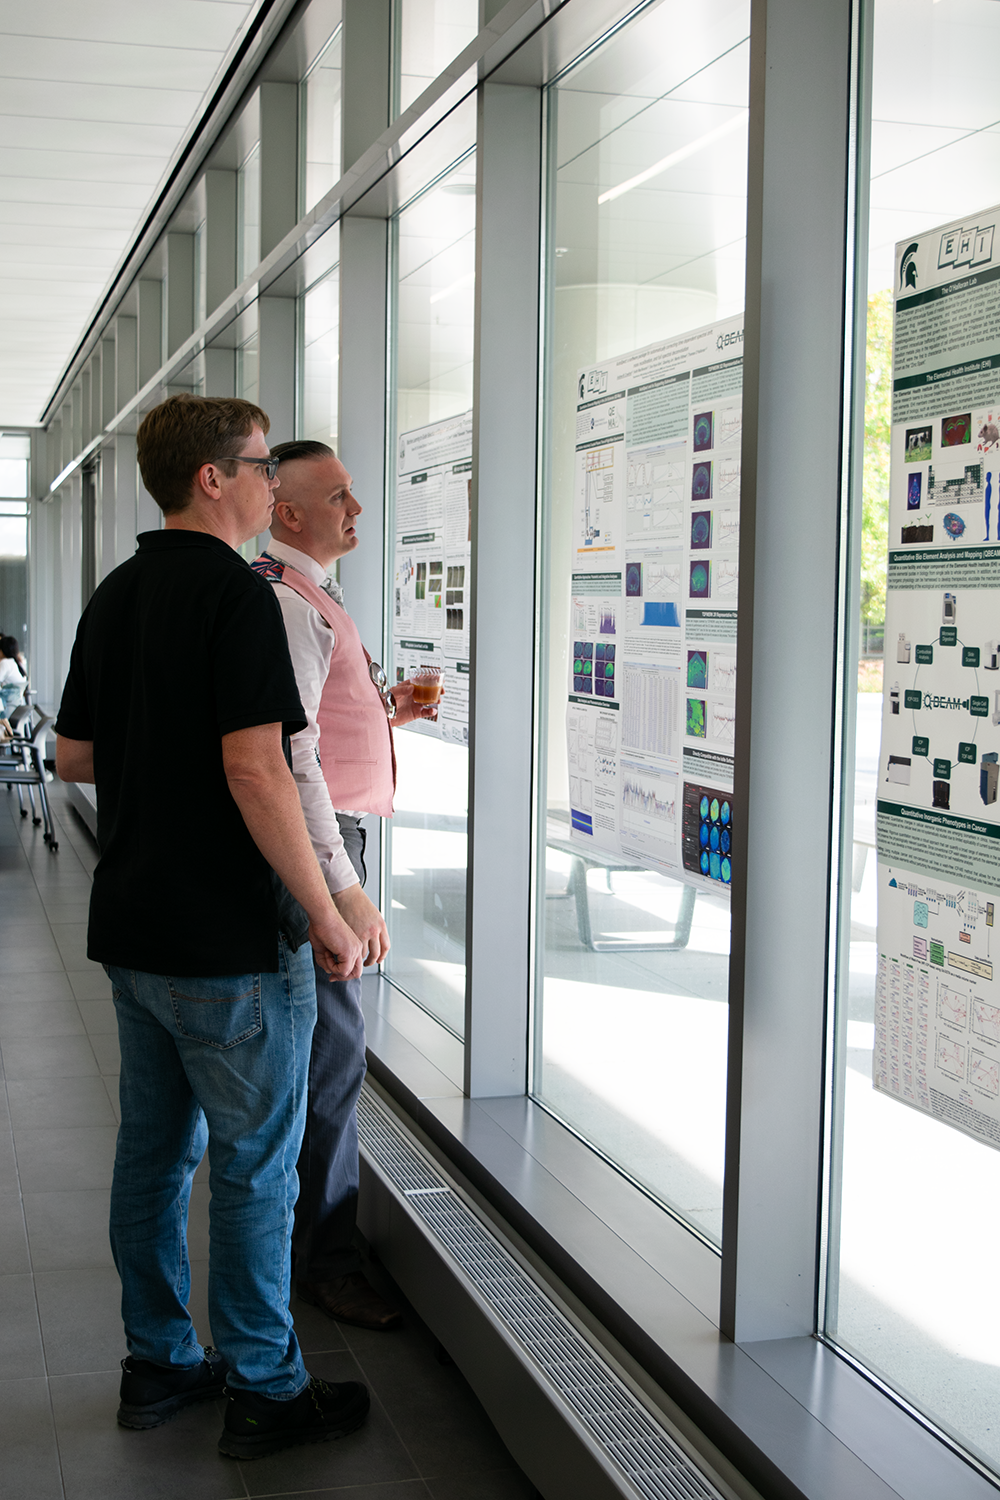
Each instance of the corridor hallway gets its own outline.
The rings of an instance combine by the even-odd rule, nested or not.
[[[107,1240],[108,1201],[116,1135],[118,1050],[113,1004],[104,970],[86,959],[86,919],[96,846],[57,782],[50,789],[60,851],[52,856],[42,842],[42,828],[18,816],[17,797],[0,784],[0,1046],[4,1087],[0,1140],[0,1492],[5,1500],[240,1500],[253,1495],[345,1500],[520,1500],[533,1494],[456,1366],[440,1363],[434,1338],[405,1304],[405,1328],[390,1335],[343,1327],[301,1303],[295,1305],[296,1327],[311,1373],[329,1380],[363,1379],[372,1391],[372,1412],[364,1429],[338,1442],[291,1450],[245,1465],[220,1457],[215,1449],[222,1422],[222,1402],[193,1407],[161,1428],[141,1434],[115,1425],[120,1360],[125,1352],[119,1309],[119,1285]],[[202,1164],[193,1189],[189,1235],[193,1277],[192,1309],[202,1340],[210,1341],[206,1306],[208,1211],[207,1167]],[[371,1272],[389,1295],[399,1296],[377,1271]]]

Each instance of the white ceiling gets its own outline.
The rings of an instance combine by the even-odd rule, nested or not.
[[[141,222],[172,157],[259,0],[30,0],[0,0],[0,427],[35,424],[134,231]]]

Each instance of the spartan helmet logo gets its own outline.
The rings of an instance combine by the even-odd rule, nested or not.
[[[914,242],[907,247],[902,256],[900,266],[900,289],[908,288],[917,289],[917,270],[914,258],[918,248],[918,242]]]

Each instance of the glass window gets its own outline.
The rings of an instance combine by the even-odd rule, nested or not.
[[[242,281],[258,265],[260,258],[260,152],[259,143],[254,145],[239,170],[237,179],[238,267],[238,282]]]
[[[862,534],[852,613],[860,617],[855,736],[844,779],[855,799],[844,848],[845,938],[841,972],[825,1327],[826,1334],[993,1469],[1000,1472],[1000,1304],[985,1274],[996,1242],[1000,1196],[1000,1152],[873,1087],[879,902],[908,901],[913,919],[913,958],[945,935],[946,924],[936,905],[879,878],[875,847],[876,800],[894,795],[912,763],[893,769],[881,747],[883,685],[891,696],[911,686],[921,647],[896,635],[884,655],[893,377],[895,247],[955,218],[976,226],[978,212],[1000,202],[1000,135],[992,70],[993,42],[1000,44],[1000,7],[983,0],[874,0],[868,262],[859,269],[859,295],[867,299],[863,445],[853,509]],[[930,463],[916,449],[911,473],[920,479],[904,491],[916,525],[930,525],[949,548],[962,527],[979,542],[990,490],[960,462],[971,450],[957,447],[958,465],[936,439]],[[962,892],[965,936],[946,946],[942,967],[933,966],[931,1052],[942,1007],[963,1006],[975,992],[946,956],[951,946],[975,957],[992,937],[972,911],[973,892]],[[984,751],[994,746],[997,731],[985,717],[976,736]],[[990,692],[989,658],[982,656],[978,692]],[[974,628],[968,606],[956,632],[962,642]],[[943,506],[930,495],[931,480],[942,485]],[[956,773],[979,778],[979,764]],[[985,628],[976,653],[989,651]]]
[[[237,394],[239,398],[256,404],[259,399],[259,354],[257,333],[255,332],[236,349],[236,382]]]
[[[300,213],[305,215],[341,177],[342,26],[338,27],[300,85],[301,139],[302,145]]]
[[[27,525],[27,516],[23,504],[18,511],[10,504],[0,503],[0,559],[17,559],[26,557]]]
[[[206,242],[206,221],[202,220],[196,227],[194,235],[194,324],[197,328],[205,321],[207,314],[207,265],[205,252]]]
[[[402,113],[439,75],[443,70],[478,34],[479,0],[397,0],[398,68],[398,113]]]
[[[259,348],[258,335],[255,330],[235,351],[236,394],[240,398],[255,404],[259,404]],[[258,554],[261,545],[267,545],[258,537],[249,540],[241,545],[240,551],[247,561],[252,561]]]
[[[0,434],[0,496],[12,498],[26,498],[28,493],[28,466],[30,454],[30,439],[26,436],[14,434]]]
[[[702,412],[694,412],[695,377],[679,354],[677,382],[663,377],[662,343],[728,319],[722,339],[738,351],[744,295],[749,4],[720,0],[696,7],[663,0],[591,54],[549,90],[548,348],[546,366],[546,701],[547,751],[543,766],[544,900],[540,900],[533,1092],[538,1099],[714,1245],[721,1241],[729,944],[728,857],[739,826],[731,808],[741,366],[710,351]],[[594,367],[649,347],[656,378],[641,376],[643,355],[620,380]],[[707,646],[709,612],[698,607],[709,599],[719,614],[718,638]]]
[[[338,442],[339,299],[339,268],[335,267],[302,297],[302,362],[299,436],[328,444],[336,450]]]
[[[446,694],[456,706],[467,682],[468,646],[462,675],[462,641],[467,642],[467,550],[473,371],[475,255],[475,159],[471,154],[400,213],[394,223],[396,301],[394,355],[395,435],[393,477],[394,513],[393,668],[398,681],[420,664],[444,665]],[[389,841],[389,927],[392,945],[385,970],[390,978],[459,1036],[464,1031],[466,866],[467,862],[468,751],[460,716],[445,724],[443,708],[437,727],[410,726],[396,733],[397,791]]]

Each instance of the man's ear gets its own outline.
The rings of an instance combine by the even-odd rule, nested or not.
[[[274,505],[273,514],[287,530],[298,533],[302,528],[301,518],[295,507],[293,502],[277,498]]]
[[[210,462],[202,465],[195,474],[192,486],[195,498],[204,497],[213,500],[221,499],[222,490],[220,481],[223,476],[221,471],[215,464]]]

